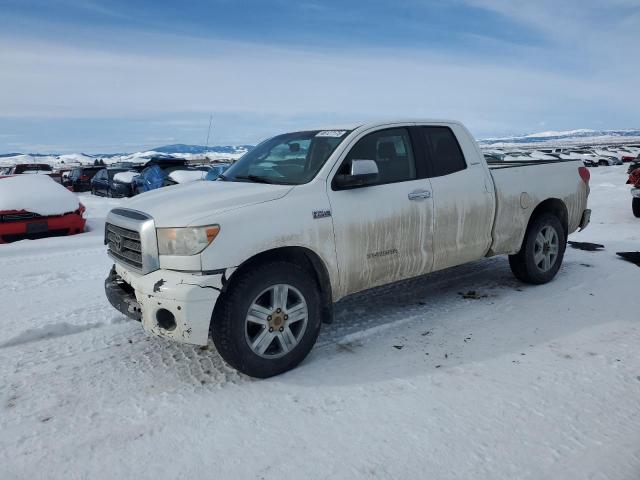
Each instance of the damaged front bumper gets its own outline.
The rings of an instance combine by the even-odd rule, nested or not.
[[[209,334],[209,327],[214,306],[220,294],[223,284],[223,273],[208,275],[196,275],[166,270],[158,270],[145,275],[136,274],[116,264],[105,281],[105,293],[112,306],[128,317],[142,322],[143,328],[151,334],[180,342],[201,345],[207,345]]]

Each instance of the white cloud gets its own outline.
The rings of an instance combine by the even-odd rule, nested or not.
[[[580,112],[591,106],[628,113],[640,109],[640,98],[636,93],[636,78],[621,79],[608,69],[587,76],[556,68],[545,69],[503,65],[456,56],[417,51],[377,50],[311,52],[307,50],[223,42],[198,43],[196,55],[187,47],[194,39],[184,39],[168,48],[171,39],[156,39],[136,51],[121,49],[112,51],[44,42],[8,40],[0,38],[0,103],[2,116],[59,117],[115,117],[170,116],[175,113],[237,112],[261,115],[304,116],[403,117],[453,117],[461,119],[484,131],[533,126],[541,117],[553,119],[554,109]]]

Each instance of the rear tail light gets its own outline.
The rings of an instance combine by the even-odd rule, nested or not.
[[[579,175],[583,182],[588,185],[590,180],[590,171],[585,167],[579,167],[578,170]]]
[[[88,181],[90,179],[88,175],[82,175],[80,178],[81,181]]]

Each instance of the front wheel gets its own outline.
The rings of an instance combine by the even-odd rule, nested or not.
[[[635,196],[632,200],[632,210],[635,217],[640,218],[640,198],[635,198]]]
[[[521,249],[517,254],[509,256],[509,263],[514,276],[524,282],[534,284],[543,284],[552,280],[561,266],[566,246],[566,237],[564,229],[558,217],[552,214],[546,213],[538,216],[529,223]]]
[[[217,349],[224,360],[239,371],[253,377],[265,378],[280,374],[296,367],[309,353],[317,339],[321,324],[321,303],[318,285],[312,275],[298,265],[281,261],[261,265],[241,273],[221,299],[221,304],[215,309],[211,324],[210,332]]]

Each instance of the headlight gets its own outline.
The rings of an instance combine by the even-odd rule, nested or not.
[[[157,232],[158,250],[160,255],[188,256],[197,254],[204,250],[215,238],[220,230],[220,225],[209,225],[211,226],[178,228],[158,228]]]

